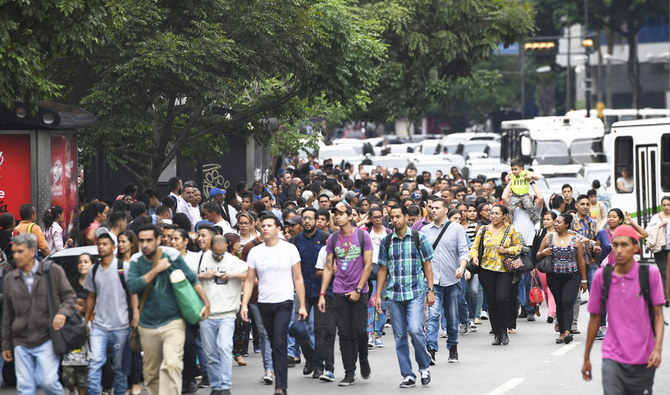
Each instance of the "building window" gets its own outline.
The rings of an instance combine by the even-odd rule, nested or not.
[[[615,153],[614,157],[615,171],[615,186],[617,193],[632,193],[634,184],[633,181],[633,141],[632,137],[618,137],[615,141]]]
[[[670,192],[670,134],[664,134],[661,138],[661,144],[660,148],[661,154],[661,169],[660,173],[661,177],[661,189],[665,192]]]

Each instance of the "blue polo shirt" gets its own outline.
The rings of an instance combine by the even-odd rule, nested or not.
[[[301,268],[305,289],[305,297],[318,297],[321,289],[321,279],[316,277],[317,268],[315,267],[320,250],[326,244],[327,238],[324,238],[323,232],[317,229],[315,233],[311,237],[307,237],[304,232],[298,234],[295,238],[295,245],[299,252],[301,260]]]

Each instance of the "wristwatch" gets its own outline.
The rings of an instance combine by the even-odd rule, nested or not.
[[[360,288],[356,288],[355,291],[360,294],[362,294],[362,289]]]
[[[535,181],[531,181],[530,183],[529,181],[529,185],[534,185],[535,183]]]
[[[430,292],[434,292],[434,288],[433,287],[429,287],[431,288],[428,288],[429,293]]]

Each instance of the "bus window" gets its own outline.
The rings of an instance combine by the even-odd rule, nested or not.
[[[632,137],[618,137],[615,141],[615,153],[614,157],[615,171],[615,181],[616,191],[619,193],[633,193],[633,142]]]
[[[663,134],[661,140],[661,144],[660,148],[661,152],[661,187],[664,192],[670,192],[670,134]]]

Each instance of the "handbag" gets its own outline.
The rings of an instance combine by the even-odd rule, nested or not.
[[[49,259],[42,262],[42,271],[46,274],[47,290],[47,304],[50,318],[49,329],[54,351],[58,355],[62,355],[75,349],[81,348],[87,342],[87,328],[85,320],[77,310],[71,316],[67,317],[65,324],[60,330],[54,330],[52,323],[53,319],[57,313],[54,304],[54,297],[53,286],[50,273],[53,261]]]
[[[487,230],[485,225],[481,227],[480,234],[480,238],[478,248],[478,259],[479,265],[474,265],[471,259],[467,264],[466,269],[473,275],[478,274],[482,261],[483,253],[483,243],[485,234]]]
[[[524,265],[520,255],[510,255],[503,259],[503,265],[507,272],[513,273],[516,272],[520,272]],[[503,246],[504,242],[508,235],[511,227],[512,226],[508,225],[503,236],[501,240],[500,246]]]
[[[536,306],[540,306],[543,302],[543,295],[541,287],[539,286],[539,282],[536,276],[537,276],[536,272],[532,270],[531,277],[531,288],[529,292],[529,301],[531,305]]]
[[[546,274],[552,273],[554,272],[553,259],[553,255],[548,255],[550,256],[545,256],[537,263],[536,268],[539,271]],[[551,247],[553,243],[553,234],[549,234],[548,246]]]
[[[197,324],[201,319],[200,313],[205,305],[195,291],[192,285],[181,270],[178,269],[171,272],[170,276],[170,280],[175,297],[183,319],[187,322],[193,325]]]

